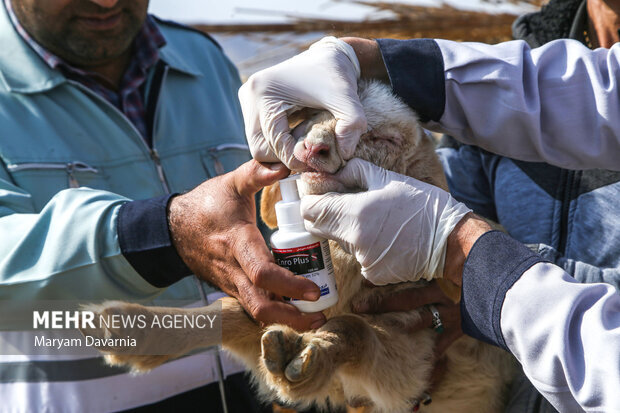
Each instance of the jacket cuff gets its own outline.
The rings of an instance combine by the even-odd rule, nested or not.
[[[500,347],[509,350],[505,342],[500,325],[501,312],[506,293],[521,276],[525,271],[538,262],[546,262],[543,258],[522,244],[500,231],[491,231],[482,235],[476,242],[470,251],[463,269],[461,312],[462,318],[462,329],[464,333],[477,339]]]
[[[178,254],[172,242],[169,230],[167,215],[167,204],[175,194],[144,200],[132,201],[124,204],[119,210],[117,228],[121,252],[134,269],[148,282],[154,286],[160,288],[167,287],[192,273]]]
[[[437,43],[431,39],[396,40],[390,39],[377,39],[378,44],[388,73],[393,91],[407,104],[418,113],[421,121],[426,122],[439,120],[443,114],[445,106],[445,89],[443,56]]]

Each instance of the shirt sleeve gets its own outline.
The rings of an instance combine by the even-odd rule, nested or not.
[[[482,235],[470,252],[463,270],[463,297],[461,308],[465,333],[500,346],[510,351],[521,363],[524,371],[536,388],[560,411],[620,412],[620,399],[616,396],[620,385],[620,297],[609,284],[580,284],[560,268],[544,261],[541,257],[504,234],[495,231]]]
[[[450,134],[464,143],[476,145],[495,153],[524,161],[545,162],[569,169],[603,168],[613,170],[620,170],[617,160],[620,153],[620,96],[620,43],[608,49],[591,50],[575,40],[556,40],[533,50],[524,41],[514,41],[493,45],[421,39],[403,41],[383,39],[378,42],[393,87],[396,93],[418,112],[428,128]]]

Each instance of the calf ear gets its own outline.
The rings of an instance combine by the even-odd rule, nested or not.
[[[264,223],[271,229],[277,227],[277,221],[275,211],[275,204],[282,199],[278,181],[274,184],[263,188],[261,195],[260,207],[260,211],[261,217]]]
[[[290,130],[292,130],[306,120],[321,112],[322,111],[314,108],[303,108],[287,115]]]

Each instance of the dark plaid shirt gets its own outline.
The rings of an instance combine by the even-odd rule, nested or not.
[[[152,137],[148,136],[144,100],[140,87],[146,79],[148,71],[159,59],[159,49],[165,45],[165,39],[151,17],[147,16],[142,28],[134,40],[131,60],[122,78],[119,90],[115,91],[108,88],[100,82],[101,76],[95,73],[76,68],[50,52],[35,41],[19,22],[13,11],[10,0],[5,0],[5,4],[13,25],[20,35],[39,56],[53,69],[59,70],[68,78],[80,83],[100,96],[117,108],[129,119],[150,146]]]

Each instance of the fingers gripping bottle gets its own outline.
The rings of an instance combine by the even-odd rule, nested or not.
[[[271,237],[272,252],[278,265],[310,280],[320,287],[320,298],[316,302],[294,299],[289,299],[291,304],[295,305],[301,312],[317,312],[333,306],[338,300],[334,273],[328,241],[323,238],[317,237],[306,231],[300,209],[301,204],[298,192],[297,183],[300,175],[294,175],[279,181],[282,200],[275,205],[278,229]]]

